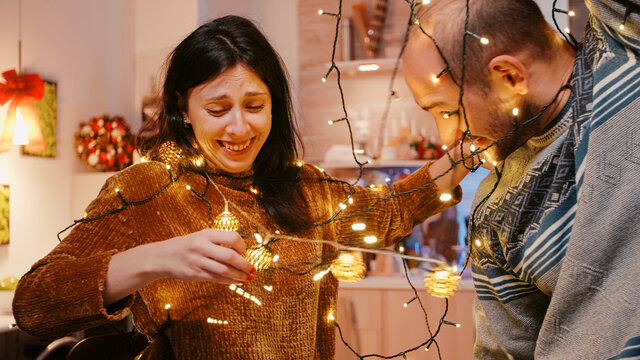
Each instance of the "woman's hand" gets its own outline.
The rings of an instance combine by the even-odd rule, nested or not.
[[[152,265],[162,277],[169,277],[186,281],[210,281],[226,283],[232,283],[245,282],[251,278],[252,266],[242,255],[246,249],[243,239],[235,232],[204,229],[198,232],[147,245],[152,248],[154,255],[151,259]]]
[[[242,255],[246,249],[243,239],[235,232],[220,231],[211,229],[204,229],[194,233],[165,240],[135,247],[112,256],[107,272],[103,297],[105,306],[117,301],[125,297],[154,280],[165,277],[173,278],[186,281],[210,281],[224,283],[242,283],[253,279],[254,268]]]

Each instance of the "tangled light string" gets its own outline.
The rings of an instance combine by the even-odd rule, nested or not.
[[[437,80],[447,72],[460,91],[459,109],[447,115],[462,115],[467,129],[463,135],[472,145],[469,155],[461,151],[462,159],[455,162],[445,146],[444,150],[451,163],[450,168],[430,181],[412,190],[394,194],[388,180],[387,184],[391,190],[389,196],[379,199],[372,204],[347,215],[340,215],[353,200],[355,185],[362,177],[365,165],[369,164],[358,160],[351,126],[345,104],[344,93],[340,81],[341,72],[335,61],[335,56],[342,12],[342,0],[340,0],[338,11],[334,13],[319,11],[320,15],[336,17],[336,27],[330,67],[324,77],[324,81],[335,71],[340,94],[343,116],[337,120],[330,120],[330,124],[346,122],[354,158],[359,170],[358,178],[352,183],[332,178],[322,170],[323,178],[304,178],[297,174],[295,181],[324,181],[342,184],[345,188],[345,197],[336,211],[326,220],[290,234],[271,233],[233,202],[228,200],[210,176],[229,176],[225,174],[207,172],[202,158],[186,159],[171,143],[164,146],[167,152],[159,155],[166,162],[167,182],[159,191],[143,199],[133,200],[127,199],[120,188],[115,190],[122,202],[122,206],[95,217],[83,217],[58,233],[59,241],[61,234],[79,223],[101,219],[121,211],[132,205],[139,205],[152,200],[173,185],[180,178],[173,175],[172,168],[180,161],[190,162],[189,169],[203,177],[206,184],[202,194],[189,186],[185,188],[208,206],[208,223],[210,227],[221,226],[221,230],[237,230],[236,218],[230,217],[229,207],[257,229],[254,234],[239,234],[245,238],[254,238],[257,244],[248,248],[246,257],[269,277],[274,271],[285,271],[302,277],[314,273],[314,280],[319,281],[330,272],[342,280],[354,280],[361,276],[361,266],[356,258],[346,258],[355,252],[360,253],[388,254],[402,258],[405,277],[415,296],[404,305],[406,306],[417,300],[423,312],[428,331],[428,338],[419,345],[392,355],[360,354],[345,341],[340,327],[333,313],[328,314],[327,319],[335,325],[343,342],[359,359],[372,358],[390,359],[400,357],[423,347],[427,351],[435,344],[440,359],[441,355],[436,337],[440,332],[443,325],[459,327],[456,323],[445,320],[448,310],[448,299],[460,276],[465,270],[473,250],[473,242],[468,243],[469,253],[459,275],[453,274],[449,265],[439,260],[409,256],[389,250],[349,246],[327,240],[298,238],[296,234],[337,221],[348,220],[371,210],[379,203],[422,190],[461,164],[473,172],[481,166],[480,155],[512,135],[521,128],[528,125],[543,115],[565,89],[571,89],[568,84],[560,88],[552,100],[530,119],[516,122],[514,129],[483,149],[474,147],[463,102],[468,36],[486,45],[490,40],[469,30],[469,0],[467,0],[462,47],[462,66],[461,77],[458,81],[453,75],[446,57],[435,39],[425,31],[417,18],[415,10],[418,5],[428,5],[429,1],[403,0],[410,6],[410,15],[402,46],[392,73],[387,102],[381,123],[384,128],[392,99],[395,95],[393,85],[412,26],[418,26],[421,32],[433,42],[445,65],[440,74],[433,76]],[[433,332],[430,326],[427,312],[417,291],[409,277],[405,259],[430,262],[441,268],[425,277],[425,285],[432,295],[444,297],[445,309],[439,320],[437,328]],[[335,248],[335,252],[325,253],[317,259],[295,264],[277,264],[279,256],[271,251],[272,245],[279,241],[310,242],[328,244]],[[211,184],[225,204],[225,210],[217,220],[213,218],[212,204],[205,198]],[[502,170],[496,167],[497,181],[493,189],[475,208],[469,222],[470,234],[476,225],[476,211],[486,202],[496,189],[502,176]],[[259,306],[263,303],[257,295],[235,285],[229,289]],[[192,309],[179,319],[171,318],[171,305],[166,304],[167,318],[159,328],[163,330],[185,318],[199,307]],[[227,325],[229,320],[207,317],[207,323],[215,325]],[[366,237],[362,240],[367,244],[375,244],[378,240],[374,237]],[[266,292],[273,290],[272,283],[263,286]],[[349,272],[347,266],[351,264],[357,271]],[[519,111],[515,108],[512,115],[517,119]],[[259,190],[252,187],[248,191],[256,194]],[[298,161],[296,165],[300,168],[305,163]],[[354,223],[354,229],[365,224]],[[556,9],[554,1],[554,12],[565,12]],[[466,164],[470,159],[471,165]]]

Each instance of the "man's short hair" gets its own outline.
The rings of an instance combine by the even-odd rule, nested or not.
[[[466,45],[466,59],[465,84],[471,84],[479,89],[488,90],[488,61],[498,55],[523,53],[533,59],[553,59],[558,48],[558,44],[562,41],[549,26],[538,6],[533,0],[469,0],[470,12],[468,30],[477,35],[488,39],[489,43],[485,45],[475,38],[468,35]],[[423,29],[436,39],[451,68],[451,72],[458,82],[461,78],[464,28],[466,17],[466,0],[433,0],[430,4],[419,6],[416,12]],[[412,32],[412,36],[426,36],[416,27]]]

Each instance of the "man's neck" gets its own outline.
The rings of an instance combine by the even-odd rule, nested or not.
[[[564,43],[557,56],[553,61],[549,62],[541,63],[542,72],[538,76],[537,98],[540,106],[544,106],[553,102],[545,112],[541,118],[537,128],[541,130],[551,123],[555,118],[559,116],[569,99],[571,93],[570,89],[559,90],[564,86],[570,82],[573,71],[576,55],[575,50],[566,43]],[[557,99],[553,101],[556,95]]]

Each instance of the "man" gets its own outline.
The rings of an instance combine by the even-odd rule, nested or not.
[[[638,0],[586,0],[592,16],[583,43],[576,51],[550,29],[533,0],[471,0],[466,40],[463,107],[459,103],[463,58],[462,54],[466,7],[466,0],[433,1],[416,9],[419,25],[413,26],[403,58],[403,73],[417,103],[434,116],[443,144],[453,145],[461,140],[470,141],[497,165],[480,186],[472,210],[470,241],[473,276],[477,293],[475,357],[479,359],[615,359],[640,358],[640,244],[640,25],[640,4]]]

